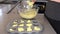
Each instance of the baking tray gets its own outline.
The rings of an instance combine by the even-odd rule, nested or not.
[[[43,26],[40,24],[40,22],[36,20],[24,20],[24,19],[14,19],[14,20],[12,20],[11,22],[8,23],[8,25],[7,25],[7,29],[6,29],[8,33],[10,33],[10,34],[42,34],[43,31]],[[32,24],[31,29],[32,29],[32,31],[27,31],[28,26],[26,26],[26,24]],[[34,28],[36,26],[39,27],[40,29],[39,31],[34,30]],[[20,32],[20,31],[18,31],[18,28],[24,28],[24,31]],[[14,27],[12,27],[15,21],[16,22],[17,26]],[[19,26],[19,24],[24,24],[24,26]],[[10,31],[10,29],[13,29],[14,31]],[[30,21],[30,23],[28,23]],[[21,21],[23,21],[21,22]],[[22,23],[23,22],[23,23]]]

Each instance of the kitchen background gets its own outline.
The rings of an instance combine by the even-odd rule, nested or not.
[[[44,0],[38,0],[35,2],[35,6],[36,4],[39,8],[39,12],[37,13],[44,13],[46,6],[46,2],[48,1]],[[0,4],[12,4],[16,4],[18,0],[0,0]],[[12,8],[10,8],[6,11],[8,11]],[[4,6],[5,6],[6,5],[4,5]],[[6,8],[7,8],[7,7],[6,6]]]

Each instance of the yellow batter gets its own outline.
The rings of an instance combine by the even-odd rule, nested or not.
[[[33,25],[31,24],[26,24],[26,26],[31,27]]]
[[[11,32],[15,31],[13,29],[9,29],[10,33]]]
[[[15,24],[18,22],[13,22]]]
[[[18,28],[19,33],[20,32],[24,31],[24,28]]]
[[[27,32],[31,32],[32,30],[31,26],[30,28],[29,26],[27,29]]]
[[[18,26],[19,25],[15,24],[13,25],[11,26],[14,27]]]
[[[34,2],[28,1],[27,2],[30,7],[33,7]]]
[[[35,26],[34,29],[36,31],[40,31],[40,28],[37,26]]]
[[[20,23],[24,23],[24,21],[22,19]]]
[[[24,26],[24,24],[20,24],[19,26]]]
[[[19,13],[22,18],[30,19],[35,17],[37,15],[37,11],[34,9],[27,9],[29,10],[24,10],[26,11],[22,12]]]
[[[27,20],[27,23],[31,23],[31,20]]]

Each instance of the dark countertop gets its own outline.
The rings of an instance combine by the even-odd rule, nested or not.
[[[5,8],[5,9],[2,10],[2,8],[0,8],[0,34],[8,34],[6,30],[6,27],[9,22],[14,19],[19,17],[17,13],[17,10],[15,8],[10,14],[6,14],[6,13],[8,9],[6,9],[7,5]],[[52,27],[49,23],[48,21],[44,16],[44,14],[38,14],[36,17],[37,20],[41,22],[40,23],[44,26],[44,30],[42,34],[56,34],[56,33]],[[9,4],[8,8],[10,6]],[[4,10],[6,11],[3,11]]]

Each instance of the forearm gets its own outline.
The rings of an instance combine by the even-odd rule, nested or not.
[[[60,3],[60,0],[49,0],[52,1]]]

